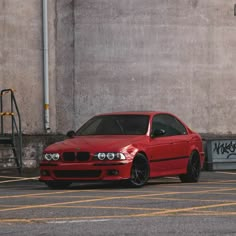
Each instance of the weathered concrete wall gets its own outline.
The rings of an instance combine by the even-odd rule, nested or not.
[[[178,0],[174,1],[164,0],[98,0],[48,0],[49,32],[49,56],[50,102],[50,124],[52,133],[65,132],[69,129],[78,127],[87,119],[96,113],[117,110],[165,110],[176,113],[196,130],[203,133],[227,134],[236,133],[235,108],[235,84],[236,34],[235,17],[233,13],[234,1],[214,0]],[[0,45],[0,88],[10,87],[17,90],[16,95],[22,112],[23,132],[27,134],[44,133],[43,122],[43,93],[42,56],[43,52],[42,37],[42,0],[0,0],[0,32],[1,36]]]
[[[23,135],[22,144],[22,154],[23,158],[22,162],[23,168],[29,168],[33,169],[34,168],[39,167],[39,163],[42,157],[43,150],[49,145],[51,144],[65,139],[65,136],[61,135],[50,135],[47,134],[43,135]],[[8,167],[16,167],[16,163],[14,159],[14,155],[12,150],[10,149],[4,149],[6,150],[1,150],[0,155],[0,172],[3,168],[3,170]]]
[[[21,113],[22,119],[22,126],[23,132],[28,134],[43,133],[44,131],[43,123],[44,119],[43,88],[43,59],[42,30],[42,5],[40,0],[0,0],[0,89],[7,88],[12,88],[16,90],[16,96]],[[51,92],[50,90],[51,125],[52,131],[56,131],[55,120],[56,113],[55,104],[55,25],[55,4],[54,0],[50,0],[48,5],[50,14],[48,14],[49,24],[49,58],[50,62],[49,69],[49,73]]]
[[[50,107],[50,125],[52,134],[64,133],[70,129],[75,129],[90,117],[97,113],[110,111],[133,110],[164,110],[172,112],[179,116],[195,130],[206,135],[211,134],[218,136],[236,135],[236,108],[235,110],[236,90],[235,76],[236,70],[234,64],[236,60],[236,29],[234,11],[234,0],[145,0],[48,0]],[[33,135],[44,134],[43,78],[42,5],[42,0],[0,0],[0,88],[16,88],[16,95],[21,112],[23,132],[32,138],[31,142],[24,142],[24,159],[29,161],[25,165],[37,164],[44,146],[43,135],[41,141]]]
[[[234,11],[234,1],[214,0],[207,1],[203,0],[178,0],[174,1],[164,0],[122,0],[118,1],[114,0],[75,0],[75,60],[75,70],[74,95],[76,124],[80,124],[95,113],[117,110],[165,110],[176,113],[196,130],[202,133],[216,133],[220,134],[236,133],[235,106],[235,92],[236,86],[235,79],[236,69],[234,65],[236,60],[236,29]]]
[[[57,83],[56,91],[57,123],[57,131],[64,133],[70,129],[75,128],[74,121],[75,123],[75,101],[74,103],[75,96],[74,92],[78,90],[78,88],[75,88],[75,79],[76,81],[74,70],[75,72],[74,56],[75,52],[74,29],[75,22],[74,21],[74,1],[65,0],[61,0],[56,2],[56,10],[57,14],[56,25],[56,49],[57,47],[56,56],[56,85]]]

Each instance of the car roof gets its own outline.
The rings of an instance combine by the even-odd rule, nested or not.
[[[152,115],[164,113],[166,114],[170,114],[172,115],[171,113],[158,111],[125,111],[121,112],[121,111],[119,112],[114,112],[106,113],[98,114],[95,116],[108,115]]]

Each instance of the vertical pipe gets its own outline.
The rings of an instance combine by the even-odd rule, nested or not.
[[[43,10],[43,53],[43,69],[44,87],[44,127],[46,132],[49,133],[50,131],[50,125],[49,102],[49,87],[48,68],[48,21],[47,4],[48,4],[47,0],[42,0]]]
[[[1,90],[0,101],[0,111],[2,114],[3,110],[3,100],[2,102],[3,98],[3,93]],[[5,134],[4,133],[3,121],[3,117],[1,114],[1,135]]]

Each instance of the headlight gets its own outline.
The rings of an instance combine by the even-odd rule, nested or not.
[[[122,153],[118,153],[111,152],[107,153],[96,153],[94,157],[94,159],[97,159],[102,161],[103,160],[124,160],[126,159],[124,154]]]
[[[97,156],[99,160],[104,160],[106,158],[106,154],[104,153],[98,153]]]
[[[52,153],[52,159],[55,161],[59,160],[60,156],[58,153],[54,153],[53,155]]]
[[[46,153],[44,156],[44,159],[48,161],[52,160],[51,154]]]
[[[122,153],[117,153],[117,158],[121,160],[125,160],[126,158],[124,154]]]
[[[49,161],[54,160],[52,161],[56,161],[59,160],[60,156],[60,154],[58,153],[46,153],[45,155],[44,153],[44,158],[42,159]]]
[[[115,158],[115,154],[113,153],[107,153],[107,159],[109,160],[113,160]]]

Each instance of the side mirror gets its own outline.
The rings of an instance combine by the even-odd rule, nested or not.
[[[69,131],[68,131],[66,135],[68,138],[72,138],[76,135],[75,131],[71,130]]]
[[[164,136],[166,133],[167,132],[163,129],[154,129],[154,130],[151,135],[152,139],[153,138],[161,136]]]

